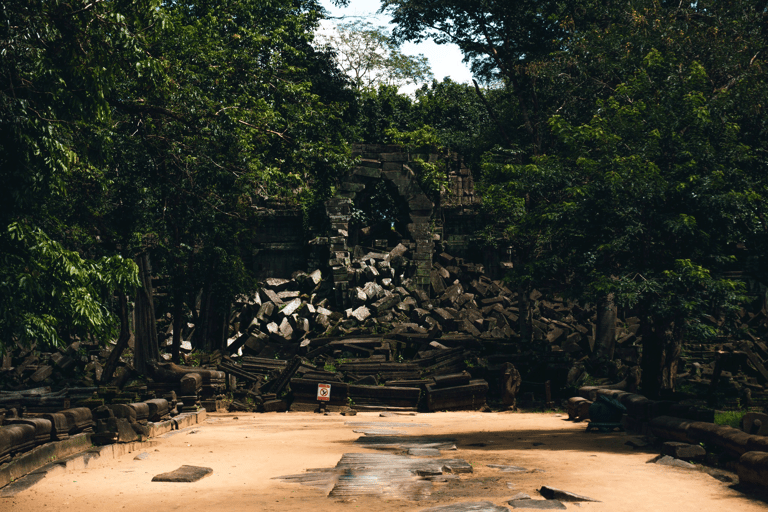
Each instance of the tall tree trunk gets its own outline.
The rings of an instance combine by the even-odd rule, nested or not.
[[[214,280],[216,273],[216,259],[212,257],[209,263],[201,299],[198,321],[195,325],[195,348],[209,352],[225,347],[225,340],[228,317],[229,304],[223,305],[218,299],[214,290]]]
[[[221,304],[217,303],[213,293],[209,290],[203,294],[201,302],[201,308],[199,317],[201,326],[199,330],[196,329],[197,340],[196,347],[201,350],[208,352],[223,348],[225,343],[225,339],[228,313],[228,308],[224,308]]]
[[[617,313],[613,294],[607,294],[599,299],[597,303],[597,315],[595,339],[595,350],[597,357],[613,361],[615,348],[616,321]]]
[[[183,301],[180,295],[175,299],[173,317],[173,332],[171,352],[172,356],[172,362],[179,364],[180,360],[180,350],[181,334],[183,323]]]
[[[520,339],[524,343],[528,343],[532,341],[532,315],[529,296],[530,290],[528,286],[519,286],[518,289],[518,326]]]
[[[663,395],[674,392],[676,388],[676,378],[681,350],[682,330],[675,327],[675,323],[669,319],[659,320],[646,319],[641,323],[642,343],[643,351],[641,363],[642,375],[642,389],[644,394],[650,398],[658,398]]]
[[[148,253],[143,253],[137,259],[141,283],[141,287],[137,289],[136,298],[136,316],[134,356],[134,366],[139,373],[148,374],[150,361],[158,361],[160,357],[153,298],[153,291],[151,279],[151,269]]]
[[[120,332],[115,346],[110,353],[105,364],[100,381],[103,384],[112,379],[121,355],[128,346],[131,336],[129,321],[127,297],[123,292],[117,292],[120,306],[119,316],[120,320]]]

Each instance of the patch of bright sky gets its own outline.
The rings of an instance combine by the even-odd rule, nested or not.
[[[471,83],[472,75],[467,65],[462,62],[463,55],[457,46],[448,44],[438,45],[428,40],[418,44],[406,42],[402,47],[402,52],[408,55],[414,55],[423,54],[429,61],[434,77],[441,82],[444,77],[449,77],[454,81],[460,83]],[[334,22],[344,21],[337,19],[344,16],[359,18],[364,17],[375,25],[386,26],[390,31],[395,27],[391,22],[391,17],[386,14],[376,14],[380,6],[380,0],[350,0],[348,7],[340,8],[333,5],[330,0],[321,0],[321,4],[326,8],[333,19],[323,21],[323,28],[332,26]],[[400,89],[401,93],[411,94],[421,85],[410,85]]]

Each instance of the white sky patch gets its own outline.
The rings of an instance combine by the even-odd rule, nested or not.
[[[467,65],[462,62],[463,55],[457,46],[450,44],[438,45],[430,40],[417,44],[408,42],[403,44],[401,51],[407,55],[423,54],[429,61],[432,72],[436,80],[441,81],[446,77],[450,77],[453,81],[460,83],[471,83],[472,75]],[[389,15],[375,13],[380,7],[380,0],[350,0],[350,5],[345,8],[338,8],[333,5],[330,0],[321,0],[321,4],[326,8],[332,17],[351,17],[346,21],[351,21],[355,17],[363,17],[375,25],[385,27],[390,31],[394,28]],[[410,94],[422,86],[410,84],[399,89],[401,93]],[[321,31],[334,25],[334,22],[346,20],[332,20],[324,20],[321,25]]]

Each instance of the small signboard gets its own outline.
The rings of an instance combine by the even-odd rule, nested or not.
[[[331,392],[331,384],[318,384],[317,395],[317,401],[329,401]]]

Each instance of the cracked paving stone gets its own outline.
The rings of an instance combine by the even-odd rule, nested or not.
[[[452,480],[451,476],[463,473],[472,473],[472,466],[462,459],[417,459],[402,455],[371,453],[346,453],[334,468],[311,469],[302,474],[279,477],[276,479],[314,487],[326,491],[329,498],[340,499],[349,499],[361,496],[382,496],[416,501],[428,498],[433,490],[433,482]]]

